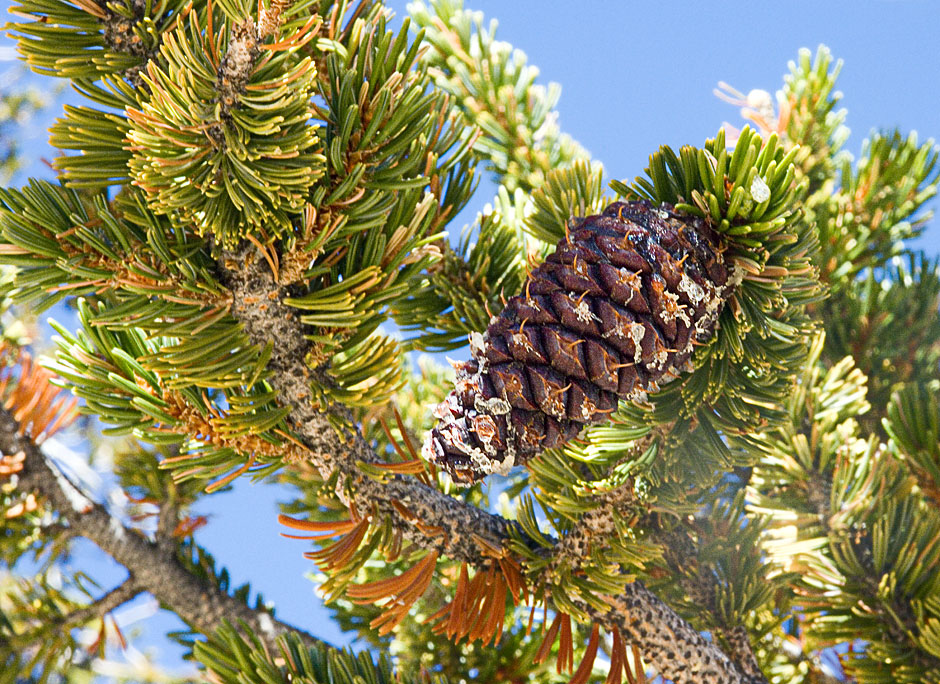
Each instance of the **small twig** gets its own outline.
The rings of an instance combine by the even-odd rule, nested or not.
[[[46,498],[51,506],[68,524],[73,533],[91,541],[128,570],[138,591],[146,591],[193,628],[203,634],[211,634],[226,620],[233,622],[243,621],[269,648],[275,647],[277,637],[289,631],[296,632],[306,645],[311,646],[324,642],[312,635],[274,619],[268,612],[254,609],[224,592],[212,583],[201,580],[189,572],[175,557],[165,554],[160,547],[124,525],[99,504],[87,501],[83,496],[80,507],[66,488],[71,486],[60,473],[54,470],[40,450],[29,438],[18,434],[19,426],[8,410],[0,408],[0,452],[6,455],[24,453],[23,471],[19,473],[18,488],[23,491],[34,491]]]
[[[106,594],[91,603],[68,614],[56,620],[43,624],[41,632],[38,637],[18,646],[22,650],[27,651],[40,646],[42,642],[50,632],[65,632],[73,628],[81,626],[93,620],[102,618],[112,611],[134,598],[143,591],[130,576],[124,582]]]
[[[74,530],[62,521],[54,521],[41,527],[42,535],[48,539],[53,540],[57,543],[64,543],[74,537]]]
[[[166,553],[172,555],[179,544],[174,534],[179,521],[180,507],[174,482],[168,489],[165,500],[159,502],[156,528],[154,537],[156,545]]]
[[[143,591],[131,575],[119,585],[87,606],[72,612],[61,621],[61,628],[67,628],[82,624],[90,620],[103,617],[120,606],[134,598]]]
[[[155,542],[157,546],[171,553],[175,550],[177,543],[174,533],[179,520],[179,508],[174,498],[171,498],[166,501],[160,503],[156,529],[155,534]]]

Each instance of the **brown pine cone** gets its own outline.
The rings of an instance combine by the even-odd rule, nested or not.
[[[471,360],[458,364],[455,388],[433,412],[438,421],[423,446],[424,457],[447,470],[457,481],[472,482],[492,473],[504,473],[544,450],[574,439],[585,425],[605,420],[621,398],[638,402],[686,368],[695,341],[707,339],[733,286],[716,235],[704,220],[676,213],[670,205],[655,207],[645,201],[611,203],[602,213],[579,220],[543,264],[531,271],[522,294],[512,297],[500,315],[492,319],[485,333],[470,334]]]

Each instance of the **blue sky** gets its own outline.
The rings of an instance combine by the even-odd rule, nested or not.
[[[873,129],[898,127],[905,132],[916,130],[922,140],[940,135],[940,51],[937,47],[940,6],[935,0],[724,2],[644,2],[533,0],[480,0],[468,5],[500,20],[499,37],[526,52],[530,62],[541,69],[541,82],[558,81],[563,89],[559,106],[561,127],[604,163],[610,178],[630,178],[642,172],[649,154],[660,145],[702,144],[725,120],[739,126],[738,110],[716,98],[711,92],[720,79],[744,92],[757,87],[775,92],[798,48],[826,44],[845,64],[839,83],[852,134],[845,148],[857,155],[866,134]],[[279,616],[337,643],[346,643],[337,630],[328,623],[303,573],[313,568],[301,556],[304,543],[282,539],[276,520],[276,500],[287,496],[275,488],[239,482],[232,492],[206,498],[197,512],[211,515],[210,524],[196,536],[230,571],[236,584],[248,580],[278,607]],[[26,154],[52,157],[42,129],[49,121],[22,133]],[[493,186],[485,183],[457,225],[467,222],[492,198]],[[930,253],[940,252],[940,229],[935,221],[920,244]],[[163,618],[145,642],[158,646],[160,630],[172,622]],[[405,0],[388,3],[400,18],[406,14]],[[78,556],[79,560],[97,557],[91,548]],[[172,648],[160,658],[168,662],[175,659]],[[45,173],[44,167],[33,165],[32,174]],[[12,45],[4,36],[2,46]]]

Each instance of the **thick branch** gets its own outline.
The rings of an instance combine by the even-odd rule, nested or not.
[[[222,282],[233,294],[233,314],[242,324],[251,341],[263,345],[273,339],[274,347],[268,367],[272,372],[268,381],[278,393],[283,404],[292,408],[289,416],[293,429],[310,451],[310,461],[323,479],[328,479],[336,469],[346,478],[346,487],[340,493],[347,505],[353,504],[362,513],[375,511],[381,516],[390,516],[406,539],[423,547],[436,549],[454,559],[478,565],[489,563],[473,536],[477,536],[494,548],[502,548],[512,522],[456,500],[411,478],[393,477],[389,482],[380,482],[363,474],[356,462],[382,462],[359,433],[348,429],[341,438],[324,412],[314,406],[308,383],[311,376],[321,383],[331,382],[324,376],[319,377],[304,364],[310,347],[296,318],[296,311],[280,303],[281,293],[266,263],[252,247],[235,252],[226,252],[220,263]],[[392,502],[405,506],[424,525],[440,527],[444,534],[433,539],[402,515]],[[340,409],[349,418],[348,410]]]
[[[197,578],[174,558],[133,530],[127,528],[101,506],[87,500],[50,465],[39,449],[30,439],[17,434],[19,426],[8,411],[0,409],[0,451],[7,455],[25,453],[25,458],[18,485],[23,491],[34,491],[45,497],[62,518],[66,520],[74,534],[87,538],[127,569],[137,590],[149,592],[162,604],[199,632],[207,634],[214,632],[225,620],[242,621],[269,646],[274,646],[277,636],[295,630],[308,646],[320,643],[319,639],[273,619],[267,612],[255,610],[212,585]]]
[[[664,679],[680,684],[766,684],[767,681],[759,671],[755,674],[743,674],[728,657],[715,644],[704,637],[641,583],[637,581],[626,586],[621,596],[611,598],[608,611],[601,613],[584,603],[580,607],[604,627],[617,627],[626,641],[637,645],[644,657]]]
[[[477,538],[495,548],[506,548],[512,522],[447,496],[413,478],[395,477],[384,483],[364,476],[356,463],[381,461],[358,433],[348,429],[341,437],[328,421],[327,415],[314,406],[308,384],[312,372],[304,362],[310,348],[294,311],[280,302],[281,292],[265,262],[249,247],[236,252],[225,252],[220,263],[221,281],[233,293],[233,314],[254,344],[274,343],[267,380],[279,394],[282,403],[291,407],[289,418],[292,428],[310,451],[310,462],[325,480],[338,470],[346,482],[340,493],[345,503],[389,517],[406,539],[424,548],[439,550],[453,559],[484,569],[492,560],[481,551]],[[582,606],[602,627],[616,628],[639,649],[660,674],[678,684],[759,684],[767,681],[742,674],[716,644],[708,641],[639,582],[627,586],[623,595],[611,601],[611,609],[604,613]],[[433,538],[413,524],[418,520],[424,529],[437,526],[446,533]],[[415,518],[405,517],[393,503],[406,506]]]

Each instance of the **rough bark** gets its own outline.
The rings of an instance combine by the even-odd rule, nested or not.
[[[323,373],[309,369],[304,361],[311,348],[296,317],[296,312],[280,302],[281,292],[266,263],[251,247],[223,255],[222,282],[233,294],[233,313],[253,343],[263,345],[272,339],[275,345],[267,368],[273,373],[267,380],[278,393],[283,404],[291,407],[289,418],[292,428],[309,451],[309,462],[325,480],[337,469],[346,480],[339,493],[346,505],[352,504],[362,513],[374,511],[380,516],[391,516],[407,540],[426,548],[435,549],[456,560],[478,565],[488,562],[474,536],[495,548],[501,548],[509,533],[510,522],[452,498],[411,478],[393,477],[385,483],[363,475],[356,462],[382,462],[358,432],[348,429],[340,437],[326,414],[314,405],[309,387],[310,378],[323,384],[331,382]],[[393,502],[400,504],[426,525],[439,527],[443,534],[432,539],[403,516]],[[331,408],[352,425],[351,415],[345,407]]]
[[[730,645],[730,655],[738,667],[750,676],[755,677],[761,677],[761,671],[752,647],[747,630],[743,625],[739,625],[733,628],[721,630]]]
[[[665,679],[678,684],[766,684],[767,680],[760,672],[749,674],[742,672],[724,652],[695,629],[642,584],[638,581],[626,586],[622,595],[611,599],[608,612],[601,613],[584,604],[580,606],[598,622],[608,627],[617,627],[626,641],[637,645],[646,661]]]
[[[37,446],[27,437],[18,434],[19,426],[7,410],[0,409],[0,450],[6,455],[25,453],[23,469],[18,475],[17,487],[23,491],[32,491],[42,496],[68,525],[71,533],[89,539],[128,571],[134,592],[119,587],[109,601],[109,610],[118,606],[113,601],[126,596],[125,601],[142,591],[152,594],[162,605],[178,615],[183,621],[199,632],[206,634],[213,633],[224,621],[243,621],[270,647],[274,646],[277,637],[289,631],[297,632],[306,644],[311,646],[322,642],[315,637],[276,620],[267,612],[255,610],[212,585],[194,576],[166,549],[126,527],[101,506],[87,499],[57,471],[50,464]]]

